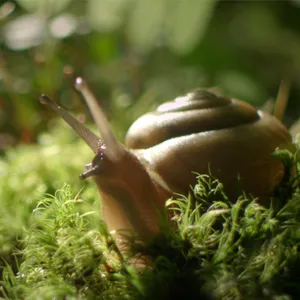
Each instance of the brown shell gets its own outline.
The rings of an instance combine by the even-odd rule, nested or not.
[[[129,129],[126,139],[126,147],[133,149],[141,149],[134,152],[145,164],[150,173],[156,174],[155,179],[158,184],[171,191],[186,193],[190,185],[196,182],[194,172],[202,174],[210,173],[220,179],[229,195],[238,195],[241,188],[257,196],[263,196],[271,194],[274,188],[282,179],[284,172],[282,163],[270,155],[278,147],[291,143],[291,137],[285,127],[274,117],[268,114],[258,111],[250,105],[241,101],[217,96],[207,91],[200,90],[161,105],[155,112],[146,114],[137,120]]]

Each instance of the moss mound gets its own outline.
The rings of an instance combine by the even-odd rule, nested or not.
[[[168,201],[164,213],[174,216],[167,222],[161,217],[161,233],[149,241],[127,236],[129,251],[125,253],[121,251],[101,220],[98,198],[94,188],[87,183],[82,192],[76,194],[70,189],[81,190],[71,181],[58,190],[55,185],[47,185],[47,180],[53,184],[53,164],[59,164],[59,160],[54,154],[52,141],[26,151],[15,150],[0,162],[6,174],[1,182],[2,209],[0,213],[1,221],[1,235],[0,246],[2,261],[2,297],[9,299],[296,299],[300,297],[299,273],[300,261],[299,249],[300,241],[300,195],[298,150],[279,150],[275,153],[285,164],[286,176],[267,206],[263,206],[253,197],[244,193],[233,203],[229,202],[220,182],[211,175],[199,175],[197,184],[186,197],[179,195]],[[77,159],[69,159],[66,171],[58,170],[54,177],[59,181],[69,172],[74,173],[74,165],[78,164]],[[26,167],[26,155],[42,156],[36,163],[35,170],[31,174]],[[137,259],[146,259],[147,267],[138,268],[132,263]],[[49,167],[45,162],[45,155],[53,155]],[[22,183],[19,189],[12,187],[12,181]],[[66,146],[64,156],[71,157]],[[23,193],[27,183],[28,193]]]

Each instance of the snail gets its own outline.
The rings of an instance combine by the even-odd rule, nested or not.
[[[172,196],[174,192],[187,194],[191,186],[196,180],[195,172],[205,174],[209,172],[221,180],[228,195],[234,195],[240,185],[246,191],[260,197],[269,196],[284,176],[284,168],[281,161],[270,156],[276,147],[283,146],[291,142],[291,137],[284,125],[274,117],[256,109],[251,105],[236,99],[220,96],[205,90],[198,90],[159,106],[155,112],[148,113],[136,120],[128,131],[124,145],[117,141],[105,116],[92,93],[83,79],[78,77],[75,82],[75,86],[85,99],[100,133],[100,138],[84,126],[75,118],[45,95],[40,96],[40,101],[53,109],[70,125],[95,153],[92,162],[86,165],[86,171],[81,175],[81,179],[92,177],[101,193],[103,218],[110,230],[127,229],[143,236],[151,235],[158,232],[159,212],[164,207],[166,200]]]

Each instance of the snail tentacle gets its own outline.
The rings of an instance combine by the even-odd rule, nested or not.
[[[74,117],[60,106],[55,103],[51,98],[46,95],[41,95],[39,100],[43,104],[49,107],[53,110],[65,120],[67,124],[69,124],[75,131],[87,144],[92,150],[94,153],[98,153],[99,148],[102,143],[101,139],[95,134],[87,128],[82,124]]]
[[[105,115],[100,107],[97,102],[93,94],[88,87],[88,86],[82,77],[77,77],[75,81],[75,87],[81,94],[84,98],[87,104],[95,122],[103,140],[106,146],[106,150],[104,150],[107,156],[113,161],[117,161],[121,159],[122,155],[124,155],[124,151],[116,139],[108,122]]]

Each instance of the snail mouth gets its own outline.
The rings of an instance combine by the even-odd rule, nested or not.
[[[105,146],[102,141],[101,144],[99,147],[98,152],[94,158],[93,158],[92,162],[85,165],[85,167],[86,171],[82,173],[79,177],[82,181],[83,180],[92,176],[98,175],[102,173],[105,168],[104,169],[105,161],[105,152],[106,146]]]
[[[96,164],[90,163],[85,165],[86,171],[82,173],[79,177],[82,181],[83,180],[92,176],[99,174],[104,168],[102,160],[101,160]]]

